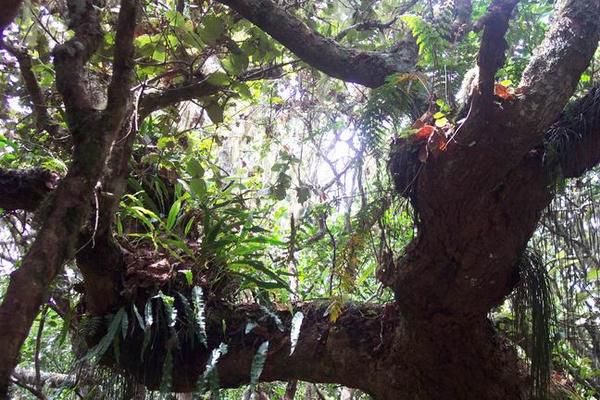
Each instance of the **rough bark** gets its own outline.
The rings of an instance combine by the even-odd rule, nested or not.
[[[199,343],[182,342],[175,350],[168,335],[158,336],[152,348],[164,350],[151,353],[140,363],[144,335],[138,327],[121,347],[120,366],[153,389],[160,385],[165,348],[174,350],[173,390],[192,392],[210,354],[222,341],[229,349],[218,364],[221,387],[234,387],[249,382],[250,365],[259,345],[268,339],[269,351],[261,380],[299,380],[333,382],[364,390],[379,399],[527,399],[526,380],[514,351],[490,328],[485,315],[510,292],[518,280],[517,262],[544,209],[552,197],[551,184],[558,164],[567,176],[576,176],[599,161],[600,146],[594,146],[600,133],[596,108],[584,108],[591,97],[580,101],[574,127],[595,126],[569,143],[553,165],[547,164],[543,150],[544,135],[553,121],[567,121],[558,115],[575,89],[576,78],[583,72],[598,42],[599,3],[580,0],[559,1],[555,25],[525,74],[522,97],[504,101],[493,97],[493,77],[504,61],[503,38],[515,0],[495,0],[481,25],[484,29],[480,58],[479,91],[472,100],[473,112],[456,131],[456,137],[443,152],[431,153],[423,164],[417,159],[419,174],[409,178],[415,184],[410,194],[419,217],[419,233],[403,255],[378,272],[381,280],[395,291],[396,303],[388,306],[347,305],[335,323],[325,316],[326,305],[310,304],[296,306],[305,315],[296,351],[290,355],[290,312],[277,312],[284,325],[283,330],[257,306],[227,306],[213,304],[208,309],[208,349]],[[89,131],[101,138],[121,130],[123,145],[110,161],[115,173],[104,182],[115,196],[102,199],[102,216],[93,245],[85,246],[77,258],[87,283],[88,306],[98,315],[112,310],[119,293],[118,273],[104,274],[96,256],[100,251],[120,256],[118,248],[110,243],[111,214],[123,189],[132,136],[122,125],[127,108],[127,74],[115,75],[109,91],[108,115],[120,115],[119,120],[103,120],[77,92],[81,83],[76,79],[56,79],[64,95],[76,146],[76,157],[69,173],[55,193],[56,199],[34,245],[13,277],[5,300],[0,309],[0,325],[9,327],[0,333],[0,346],[8,350],[8,359],[0,364],[0,388],[13,366],[19,348],[48,285],[79,236],[80,226],[88,216],[88,204],[107,152],[108,140],[89,154],[100,157],[85,167],[77,156],[88,140],[81,127],[97,127]],[[415,60],[404,59],[396,65],[389,56],[346,49],[316,33],[268,0],[222,0],[231,7],[269,33],[306,62],[332,76],[376,87],[388,74],[411,69]],[[142,99],[142,114],[213,89],[194,86]],[[126,57],[118,50],[114,71],[127,71]],[[399,170],[392,155],[392,169],[399,188],[407,183]],[[67,54],[57,62],[71,62],[76,72],[83,64],[80,60],[70,60]],[[556,81],[557,96],[552,97],[544,80]],[[245,332],[248,320],[259,323],[250,333]],[[117,40],[117,48],[127,53],[127,43]],[[583,37],[592,38],[592,44],[580,45]],[[569,152],[577,152],[577,162],[568,158]],[[20,296],[18,291],[27,291],[29,298]]]
[[[224,87],[211,84],[206,79],[201,81],[178,87],[168,89],[159,93],[153,93],[145,95],[140,99],[140,108],[139,115],[141,120],[153,112],[171,105],[176,104],[182,101],[189,100],[201,97],[208,96],[218,93]]]
[[[21,6],[22,0],[2,0],[2,7],[3,11],[0,14],[0,40],[2,40],[3,34],[4,29],[13,21],[17,14]]]
[[[22,266],[11,274],[10,282],[0,310],[0,346],[5,353],[0,363],[0,399],[6,396],[10,375],[17,361],[20,348],[41,305],[45,301],[50,283],[56,276],[65,261],[72,258],[80,229],[88,214],[93,192],[100,177],[112,142],[117,131],[122,125],[129,100],[129,83],[131,75],[131,57],[133,53],[132,39],[135,22],[135,1],[123,0],[116,37],[113,77],[108,91],[110,104],[104,113],[95,112],[83,84],[83,66],[100,45],[102,37],[96,12],[91,2],[86,2],[86,7],[77,8],[78,14],[71,14],[75,32],[74,38],[54,50],[57,75],[57,86],[63,97],[74,145],[73,161],[66,176],[61,182],[48,205],[48,210],[35,241],[23,260]]]
[[[184,347],[174,355],[173,391],[191,391],[195,389],[198,377],[211,351],[222,342],[228,345],[227,353],[218,360],[218,371],[220,387],[236,387],[249,382],[252,360],[259,345],[269,340],[269,351],[260,381],[268,381],[298,379],[312,382],[339,383],[349,387],[358,388],[380,399],[412,399],[416,398],[455,399],[463,398],[512,399],[526,398],[522,392],[525,378],[519,371],[517,359],[510,348],[495,333],[491,326],[482,321],[462,326],[442,316],[415,325],[406,320],[394,305],[346,305],[338,320],[333,324],[325,314],[327,304],[303,304],[294,311],[303,311],[304,319],[295,351],[290,355],[290,330],[291,314],[286,311],[277,313],[285,329],[280,330],[274,320],[257,306],[238,306],[234,308],[212,309],[207,312],[209,349],[199,344],[192,348]],[[160,386],[161,369],[143,370],[156,361],[145,358],[144,366],[139,363],[141,339],[133,336],[125,345],[131,352],[122,365],[135,373],[151,388]],[[251,332],[245,333],[248,320],[258,324]]]
[[[49,171],[41,169],[21,170],[8,170],[0,168],[0,208],[7,210],[19,210],[34,211],[45,197],[49,193],[55,189],[59,179],[58,175]]]
[[[552,24],[542,44],[537,48],[536,53],[525,70],[520,85],[520,89],[523,94],[519,107],[519,113],[522,118],[521,123],[545,128],[553,122],[573,93],[582,73],[587,67],[597,47],[600,36],[599,22],[600,10],[600,2],[584,0],[562,0],[557,2],[556,11]],[[516,141],[524,150],[533,147],[539,139],[540,132],[535,130]]]
[[[361,51],[342,46],[332,39],[326,38],[310,28],[298,18],[289,13],[271,0],[220,0],[220,2],[230,7],[266,32],[308,64],[333,77],[371,87],[376,87],[382,85],[388,76],[395,73],[409,72],[415,69],[417,54],[417,48],[412,37],[397,45],[395,51],[385,52]]]
[[[426,161],[416,180],[412,199],[420,217],[418,235],[398,262],[382,272],[385,282],[394,288],[401,308],[418,318],[430,317],[437,314],[461,316],[466,318],[481,317],[493,306],[499,303],[513,288],[517,278],[515,266],[521,253],[534,230],[541,212],[552,198],[550,177],[544,163],[542,137],[547,128],[546,121],[520,118],[520,113],[532,100],[526,97],[521,101],[497,103],[492,102],[493,84],[490,80],[504,61],[504,45],[498,39],[507,28],[507,19],[514,2],[498,0],[492,3],[486,20],[479,61],[480,69],[479,92],[472,100],[473,112],[462,126],[457,140],[449,144],[446,151],[431,155]],[[568,65],[568,76],[581,74],[589,63],[597,42],[581,49],[573,37],[581,38],[581,30],[585,31],[588,37],[597,38],[599,10],[585,1],[565,1],[559,5],[557,15],[558,26],[549,31],[545,46],[551,41],[560,51],[545,50],[548,56],[554,58],[545,62],[549,65]],[[548,107],[562,107],[575,89],[575,83],[569,79],[558,87],[562,94],[546,103]],[[569,26],[576,25],[575,29],[566,29],[560,21],[571,17],[582,9],[596,12],[594,17],[584,16],[581,23],[569,21]],[[565,41],[557,39],[557,29],[565,36]],[[532,65],[541,62],[534,58]],[[579,60],[572,60],[576,53]],[[538,79],[549,78],[545,74]],[[560,109],[554,113],[556,119]]]

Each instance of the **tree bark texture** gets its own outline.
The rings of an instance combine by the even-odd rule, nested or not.
[[[554,23],[523,76],[518,96],[505,100],[494,96],[494,76],[504,63],[504,38],[516,0],[493,0],[485,17],[475,27],[484,31],[478,61],[480,75],[469,102],[470,114],[447,136],[452,138],[442,150],[429,149],[429,141],[399,140],[393,145],[389,166],[398,192],[409,197],[418,215],[418,234],[401,255],[390,257],[378,272],[378,278],[395,292],[395,303],[386,305],[346,305],[334,323],[326,315],[326,303],[297,304],[294,309],[304,315],[297,346],[291,354],[290,327],[293,313],[278,310],[282,328],[258,306],[211,304],[207,307],[207,347],[194,338],[182,339],[174,347],[169,334],[152,336],[153,353],[144,348],[144,332],[137,324],[121,346],[119,361],[106,357],[103,361],[128,371],[150,388],[160,387],[167,351],[173,356],[173,392],[193,392],[212,352],[225,342],[228,351],[217,362],[221,387],[235,387],[249,382],[252,361],[260,344],[270,341],[261,380],[329,382],[363,390],[379,399],[529,399],[528,378],[512,347],[495,332],[486,319],[487,313],[511,292],[519,280],[518,262],[543,210],[553,198],[552,185],[557,176],[576,177],[600,162],[598,89],[564,109],[597,46],[600,29],[600,2],[583,0],[558,0]],[[75,30],[86,50],[73,59],[59,47],[56,58],[76,74],[57,76],[57,85],[64,98],[75,148],[74,163],[50,199],[48,216],[21,268],[15,271],[0,311],[0,345],[7,355],[0,363],[0,397],[5,391],[21,345],[53,278],[65,260],[73,257],[75,245],[84,244],[76,258],[85,280],[87,307],[92,314],[103,315],[123,306],[130,312],[132,307],[121,297],[122,253],[112,241],[112,218],[124,187],[134,135],[124,122],[130,114],[128,77],[132,28],[123,21],[121,42],[117,33],[114,76],[109,91],[108,109],[101,114],[92,108],[76,76],[93,51],[98,31]],[[381,85],[389,74],[414,70],[414,42],[395,54],[354,51],[322,36],[270,0],[220,0],[271,35],[307,63],[331,76],[373,87]],[[141,118],[161,107],[219,90],[203,81],[184,88],[177,88],[140,99]],[[91,246],[89,229],[81,229],[88,217],[95,186],[102,177],[102,184],[113,197],[99,197],[100,220]],[[109,156],[110,174],[102,175],[111,142],[120,134],[120,139]],[[547,146],[557,146],[554,158],[547,157]],[[124,0],[120,18],[133,5]],[[110,257],[111,268],[104,268],[101,256]],[[257,325],[245,332],[249,320]],[[425,149],[425,160],[418,155]]]
[[[42,304],[46,301],[49,285],[57,275],[64,262],[72,258],[78,241],[80,229],[88,216],[96,185],[102,174],[112,141],[124,122],[130,102],[130,82],[132,70],[131,58],[133,54],[133,32],[135,25],[135,1],[124,0],[121,7],[116,38],[113,77],[108,89],[109,107],[103,112],[98,112],[91,107],[90,97],[84,89],[82,76],[85,64],[100,45],[102,39],[97,12],[91,1],[86,1],[83,7],[77,7],[78,13],[70,14],[75,34],[74,38],[53,50],[57,74],[57,86],[63,97],[67,112],[67,117],[74,144],[73,161],[66,176],[62,180],[49,202],[47,210],[42,212],[43,223],[33,244],[24,258],[20,267],[11,274],[9,285],[0,308],[0,346],[4,353],[0,363],[0,399],[7,395],[9,379],[18,359],[19,351]]]

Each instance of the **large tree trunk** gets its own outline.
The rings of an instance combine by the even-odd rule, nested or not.
[[[516,0],[495,0],[478,27],[483,28],[478,77],[466,120],[453,128],[447,146],[431,147],[431,140],[399,140],[392,150],[390,167],[398,192],[409,196],[419,217],[417,236],[400,257],[390,257],[378,272],[379,279],[396,293],[393,305],[346,305],[334,323],[325,314],[327,304],[295,305],[304,317],[297,347],[290,355],[292,313],[279,311],[284,330],[257,306],[226,306],[215,301],[207,308],[208,346],[184,338],[174,347],[169,333],[153,337],[151,352],[144,352],[144,333],[137,325],[122,345],[118,362],[107,355],[103,362],[117,364],[150,388],[160,387],[167,347],[173,352],[173,392],[193,392],[211,353],[225,342],[229,351],[217,361],[221,387],[234,387],[249,382],[252,359],[261,343],[269,340],[269,352],[260,380],[332,382],[363,390],[379,399],[528,399],[529,381],[513,349],[492,328],[485,315],[511,292],[519,280],[517,264],[542,212],[552,198],[552,184],[556,176],[577,176],[600,160],[600,121],[596,89],[574,106],[579,108],[575,120],[560,115],[598,44],[600,4],[583,0],[559,0],[554,23],[539,51],[524,74],[519,97],[507,99],[494,98],[494,76],[504,61],[504,36]],[[65,76],[57,82],[65,100],[76,147],[75,162],[56,191],[46,223],[20,269],[15,272],[0,311],[0,344],[8,356],[0,360],[0,397],[6,389],[20,347],[53,278],[81,240],[81,227],[89,213],[89,205],[115,135],[129,135],[123,124],[129,112],[127,75],[133,24],[123,22],[118,34],[115,70],[123,69],[113,88],[123,86],[122,93],[109,99],[109,109],[100,116],[86,107],[78,87]],[[269,0],[222,0],[226,4],[276,38],[304,60],[334,76],[372,86],[380,85],[389,73],[410,70],[412,60],[402,58],[395,65],[387,55],[352,51],[320,36]],[[101,316],[121,305],[131,310],[127,300],[120,297],[123,273],[120,249],[112,241],[112,217],[123,189],[133,137],[111,152],[111,174],[102,181],[114,196],[100,199],[102,216],[92,245],[87,241],[76,257],[85,280],[88,311]],[[197,83],[140,99],[142,117],[162,106],[219,89],[205,83]],[[549,161],[543,147],[552,137],[543,135],[566,124],[575,134],[554,158]],[[132,19],[134,2],[125,0],[121,8],[130,12],[120,17]],[[106,270],[100,261],[109,253],[112,266]],[[84,48],[93,53],[93,43],[83,37]],[[82,126],[94,133],[91,138],[78,132]],[[248,320],[259,324],[246,334]],[[85,54],[78,60],[80,68],[90,54]],[[94,162],[84,163],[83,150]],[[576,163],[569,157],[578,154]]]

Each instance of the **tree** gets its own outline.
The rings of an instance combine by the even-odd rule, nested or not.
[[[473,4],[463,0],[440,4],[435,10],[415,1],[391,5],[398,17],[389,22],[377,22],[369,1],[356,6],[353,24],[337,33],[337,41],[325,36],[326,26],[315,21],[324,5],[279,4],[269,0],[222,0],[210,8],[202,3],[188,10],[182,0],[161,18],[160,5],[143,5],[135,0],[122,0],[115,17],[113,4],[101,5],[90,1],[68,1],[71,38],[54,46],[52,71],[35,65],[48,65],[47,41],[41,39],[30,49],[15,45],[8,34],[2,48],[16,60],[30,101],[36,135],[44,132],[45,144],[71,159],[65,175],[2,169],[0,206],[6,210],[35,209],[39,227],[28,251],[12,275],[0,309],[0,346],[5,352],[0,364],[0,393],[5,395],[23,343],[62,266],[74,258],[83,282],[85,313],[93,318],[111,315],[110,321],[87,339],[94,355],[152,389],[166,382],[172,391],[189,392],[217,366],[220,387],[234,387],[258,380],[301,380],[338,383],[363,390],[378,399],[447,398],[515,399],[531,397],[530,378],[509,342],[493,328],[486,316],[519,285],[521,259],[543,211],[554,197],[556,181],[581,176],[600,162],[598,88],[593,86],[581,94],[579,83],[594,57],[600,34],[600,2],[581,0],[558,0],[543,39],[531,56],[532,43],[522,43],[506,35],[519,2],[515,0],[494,0],[482,14],[483,4],[475,3],[479,18],[472,24]],[[136,139],[152,136],[142,131],[153,114],[186,101],[197,100],[216,127],[224,121],[224,104],[233,97],[253,97],[247,84],[258,80],[281,79],[286,66],[309,66],[339,80],[374,89],[362,126],[374,141],[390,105],[403,108],[393,122],[413,126],[409,136],[398,135],[391,146],[389,169],[397,196],[409,199],[417,217],[417,234],[402,252],[380,251],[376,278],[393,292],[393,301],[384,305],[331,302],[294,303],[291,309],[266,310],[257,304],[222,302],[236,281],[219,262],[231,244],[225,240],[208,242],[211,227],[216,236],[225,226],[238,232],[247,226],[236,207],[215,221],[214,204],[178,219],[181,205],[194,197],[200,205],[207,203],[207,183],[211,178],[221,194],[230,192],[217,171],[205,179],[203,166],[189,158],[186,168],[190,187],[173,185],[162,190],[172,204],[162,224],[167,232],[196,218],[203,221],[198,246],[168,240],[182,252],[157,252],[153,216],[133,204],[140,225],[121,226],[117,214],[121,200],[125,202],[139,190],[128,185],[131,165],[149,165],[133,152]],[[469,47],[477,50],[477,70],[466,83],[462,108],[449,96],[469,60],[456,60],[454,73],[440,79],[441,57]],[[381,50],[367,50],[340,44],[351,33],[382,31],[394,26],[397,34],[383,35],[387,43],[367,42]],[[165,318],[152,334],[154,352],[147,352],[147,315],[157,315],[159,307],[166,316],[177,309],[178,320]],[[191,268],[188,284],[170,270],[173,253],[181,263],[201,259],[204,270]],[[155,242],[155,247],[124,248],[118,240],[125,230]],[[273,193],[281,198],[286,195],[289,161],[280,165]],[[385,201],[353,230],[369,231],[389,206]],[[36,75],[50,74],[61,101],[43,91]],[[290,333],[294,314],[302,316],[299,335]],[[521,80],[515,89],[496,79],[506,76]],[[277,283],[283,279],[261,264],[253,263]],[[180,298],[157,289],[178,287]],[[191,324],[192,337],[175,334]],[[118,358],[106,349],[120,342]],[[206,322],[199,314],[185,313],[186,308],[205,312]],[[132,273],[147,285],[129,283]],[[234,195],[222,204],[242,204]],[[193,287],[202,287],[207,306],[199,300],[202,296]],[[332,235],[325,222],[322,235]],[[266,33],[286,48],[279,49]],[[146,253],[153,263],[140,262]],[[138,312],[150,304],[150,313]],[[400,17],[413,8],[414,15]],[[146,272],[131,271],[137,265]],[[156,146],[169,146],[165,139]]]

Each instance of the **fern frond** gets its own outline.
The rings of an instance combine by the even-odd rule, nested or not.
[[[402,130],[402,126],[420,117],[424,111],[426,89],[421,77],[417,73],[390,75],[385,84],[373,90],[361,116],[358,126],[361,137],[367,145],[367,149],[375,155],[380,156],[387,151],[391,138]]]

